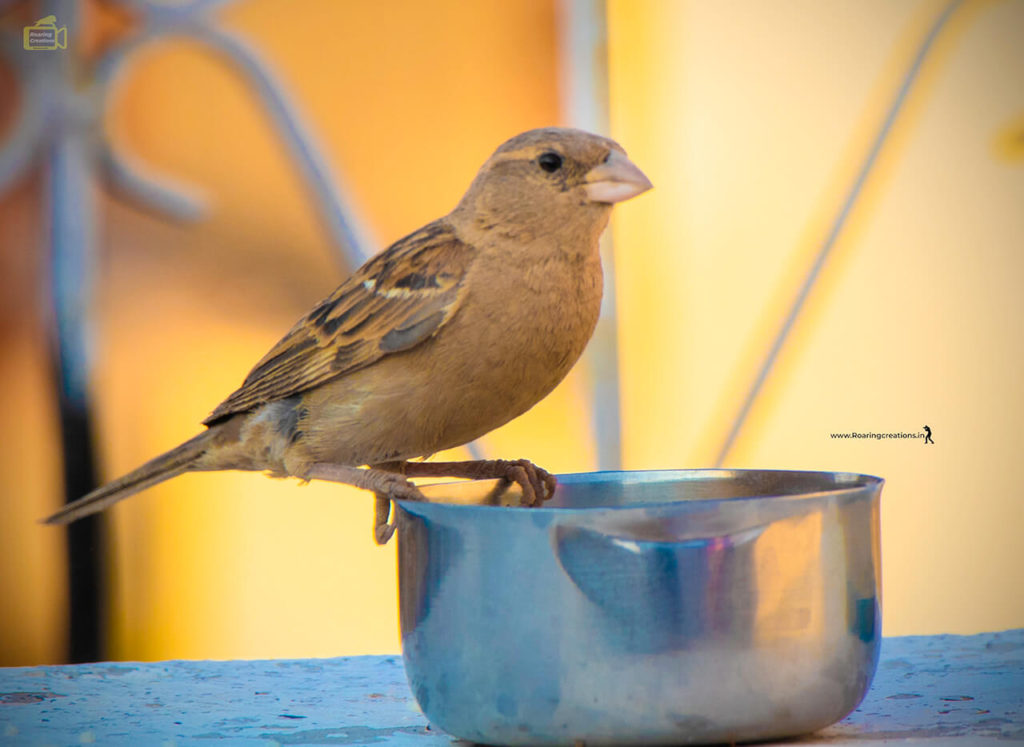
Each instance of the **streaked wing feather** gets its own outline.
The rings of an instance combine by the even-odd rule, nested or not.
[[[473,247],[461,241],[447,224],[439,220],[402,239],[364,265],[305,317],[255,365],[242,385],[211,413],[204,423],[210,425],[233,414],[247,411],[267,402],[288,397],[367,366],[386,355],[406,350],[433,336],[457,311],[463,295],[464,276],[474,256]]]

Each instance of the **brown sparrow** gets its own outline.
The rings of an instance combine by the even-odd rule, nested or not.
[[[370,490],[377,495],[376,541],[386,542],[395,527],[387,523],[391,500],[423,498],[408,476],[503,478],[521,485],[524,504],[533,505],[549,498],[556,479],[528,461],[409,462],[472,441],[530,409],[560,382],[580,356],[597,324],[603,281],[597,242],[609,219],[612,204],[645,192],[652,184],[613,140],[574,129],[546,128],[525,132],[505,142],[484,164],[454,211],[401,239],[363,265],[311,311],[251,370],[243,384],[204,420],[207,430],[141,467],[71,503],[44,521],[68,523],[181,473],[196,470],[262,470],[276,477],[331,480]]]

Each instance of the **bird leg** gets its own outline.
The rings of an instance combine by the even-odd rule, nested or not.
[[[407,480],[402,474],[373,468],[366,469],[323,462],[319,462],[310,466],[301,477],[306,480],[317,479],[351,485],[363,489],[368,490],[391,499],[410,500],[424,500],[424,496],[415,485]]]
[[[307,470],[303,479],[318,479],[347,484],[371,491],[375,494],[374,540],[380,545],[386,544],[395,532],[396,522],[390,520],[392,500],[424,500],[423,493],[405,477],[450,477],[472,479],[502,479],[505,484],[502,489],[513,483],[519,484],[522,492],[521,505],[526,506],[538,505],[552,496],[557,485],[557,479],[545,470],[524,459],[512,461],[506,460],[484,460],[453,462],[389,462],[374,465],[367,469],[327,463],[316,463]]]
[[[451,477],[473,479],[501,479],[508,483],[517,483],[522,489],[521,506],[536,506],[551,498],[557,485],[557,479],[545,470],[524,459],[511,461],[507,460],[483,460],[452,462],[399,462],[402,474],[409,477]]]
[[[374,539],[378,545],[386,544],[395,531],[396,524],[388,521],[390,515],[391,501],[396,499],[413,500],[423,500],[424,497],[418,488],[399,473],[372,468],[366,469],[327,463],[314,463],[303,476],[306,480],[317,479],[347,484],[374,492],[375,496],[375,512]]]

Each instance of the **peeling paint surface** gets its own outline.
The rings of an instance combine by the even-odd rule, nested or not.
[[[210,740],[232,745],[382,745],[426,747],[456,743],[447,734],[430,728],[411,695],[399,656],[367,656],[329,659],[253,661],[179,661],[148,663],[116,663],[0,669],[0,745],[173,745]],[[1024,629],[970,636],[927,636],[884,639],[880,664],[871,690],[862,705],[844,721],[817,734],[785,744],[862,745],[896,744],[947,747],[1024,744],[1024,633]]]

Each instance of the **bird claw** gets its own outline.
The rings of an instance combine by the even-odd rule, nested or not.
[[[513,461],[500,461],[505,473],[502,477],[506,482],[518,484],[522,491],[520,506],[538,506],[552,497],[557,486],[557,481],[555,477],[542,468],[525,459]]]
[[[375,487],[374,492],[380,497],[385,497],[391,500],[402,500],[423,501],[425,497],[418,487],[401,475],[388,473],[375,473],[382,475],[380,482],[380,487]]]
[[[409,500],[420,501],[425,499],[419,488],[399,474],[374,471],[381,476],[379,489],[375,490],[375,513],[374,538],[377,545],[386,545],[397,529],[397,512],[394,520],[389,522],[394,500]]]
[[[375,494],[375,513],[374,538],[377,545],[385,545],[393,535],[397,527],[397,516],[395,521],[389,522],[392,506],[391,499],[379,493]]]

